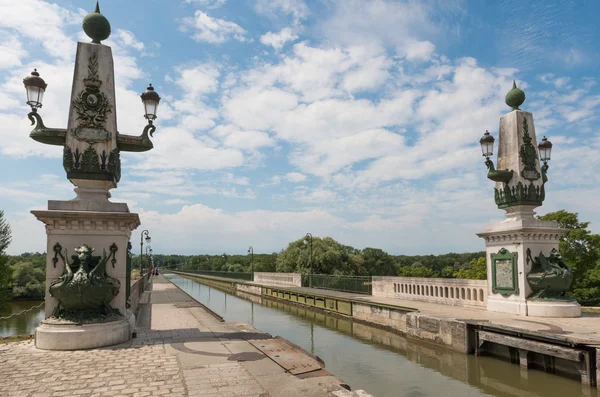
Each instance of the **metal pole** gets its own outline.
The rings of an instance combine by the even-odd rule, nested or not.
[[[309,287],[312,287],[312,276],[313,268],[312,270],[313,260],[313,255],[312,238],[312,234],[307,232],[306,236],[305,241],[308,241],[310,248],[309,267]]]
[[[248,250],[248,254],[249,252],[251,255],[251,265],[252,281],[254,278],[254,273],[253,256],[253,248],[251,245]]]
[[[143,273],[143,244],[144,236],[146,236],[146,240],[150,243],[149,231],[147,230],[143,230],[140,236],[140,277],[142,277]]]

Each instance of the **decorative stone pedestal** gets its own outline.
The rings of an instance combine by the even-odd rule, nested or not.
[[[573,318],[581,316],[581,307],[575,300],[571,301],[543,300],[531,299],[527,301],[527,315],[535,317],[550,317]]]
[[[487,310],[495,312],[502,312],[526,316],[553,317],[580,317],[581,309],[578,304],[564,297],[573,280],[573,274],[563,262],[558,251],[560,238],[569,231],[559,228],[556,222],[547,222],[535,218],[534,209],[545,201],[548,164],[552,145],[545,137],[537,148],[533,114],[519,109],[525,100],[525,93],[513,83],[513,89],[506,95],[506,102],[513,110],[500,118],[497,167],[490,159],[493,154],[494,139],[487,130],[480,142],[488,171],[487,178],[495,182],[494,197],[497,207],[506,211],[506,220],[488,226],[486,231],[476,235],[485,239],[488,288]]]
[[[127,273],[127,248],[132,231],[140,225],[139,215],[127,212],[63,211],[48,211],[31,211],[35,216],[46,225],[47,237],[46,294],[45,312],[46,320],[36,330],[36,347],[49,350],[71,350],[93,348],[117,344],[129,341],[135,326],[130,323],[133,316],[127,308],[126,283],[130,282]],[[110,301],[110,306],[121,314],[121,320],[103,323],[85,324],[80,325],[61,323],[50,319],[58,303],[57,299],[49,294],[50,285],[63,274],[65,267],[64,259],[68,261],[76,248],[86,243],[96,249],[95,255],[102,255],[102,251],[110,252],[110,246],[118,248],[113,257],[106,265],[106,273],[112,278],[118,280],[120,286],[118,294]],[[67,208],[71,202],[75,208],[82,204],[77,200],[60,202],[60,207]]]
[[[117,321],[113,321],[105,323],[83,324],[61,324],[56,322],[45,320],[40,326],[36,328],[35,335],[35,343],[37,348],[45,350],[75,350],[96,348],[120,344],[129,341],[133,330],[129,318]]]
[[[555,222],[542,221],[534,217],[533,206],[516,206],[506,209],[507,220],[488,226],[486,231],[476,235],[485,239],[486,246],[488,289],[488,300],[487,307],[489,311],[509,313],[525,316],[554,317],[580,317],[582,308],[575,301],[542,299],[536,300],[528,299],[534,293],[527,279],[527,275],[531,272],[533,264],[530,256],[537,256],[541,253],[549,257],[553,249],[558,249],[559,239],[566,233],[565,229],[558,228]]]

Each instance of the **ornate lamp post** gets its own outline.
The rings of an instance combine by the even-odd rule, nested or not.
[[[552,144],[545,136],[536,148],[536,138],[532,112],[522,111],[519,107],[525,102],[525,93],[514,84],[506,97],[506,103],[513,110],[500,119],[497,165],[489,158],[493,157],[495,138],[487,131],[479,141],[488,171],[487,177],[495,182],[494,197],[497,207],[506,211],[507,220],[489,225],[486,231],[476,234],[486,240],[488,285],[487,310],[529,316],[556,317],[579,317],[582,310],[578,304],[565,298],[564,294],[572,282],[572,273],[562,261],[558,252],[558,240],[566,233],[565,229],[558,228],[556,222],[541,221],[535,217],[534,209],[542,205],[545,198],[545,186],[548,181],[547,173]]]
[[[254,275],[254,271],[253,254],[253,248],[251,245],[248,250],[248,253],[251,254],[251,271],[252,275]]]
[[[309,264],[309,287],[312,287],[312,265],[313,259],[312,261],[313,253],[313,249],[312,242],[313,238],[311,233],[307,233],[303,241],[304,245],[309,245],[310,249]]]
[[[111,30],[109,21],[101,14],[98,3],[95,10],[83,19],[82,28],[92,41],[77,43],[70,101],[64,104],[70,106],[66,128],[50,128],[45,126],[40,113],[47,84],[36,69],[23,80],[27,105],[31,108],[28,117],[34,127],[29,133],[29,137],[44,144],[61,146],[63,150],[62,162],[67,178],[75,187],[76,198],[70,201],[49,200],[47,210],[31,211],[46,226],[48,260],[46,266],[46,283],[49,287],[45,297],[46,318],[36,330],[36,346],[41,349],[58,350],[70,350],[96,348],[124,342],[131,338],[130,327],[133,319],[127,303],[130,277],[127,262],[131,232],[141,224],[138,214],[131,213],[126,203],[114,203],[109,201],[111,189],[115,189],[121,177],[121,152],[144,152],[154,148],[150,138],[156,128],[154,124],[160,97],[150,85],[141,97],[147,122],[140,136],[122,134],[117,129],[114,63],[111,48],[101,42],[109,37]],[[69,267],[79,275],[76,280],[67,276]],[[77,254],[77,261],[69,263],[74,249]],[[143,265],[143,246],[140,255],[140,271]],[[55,323],[58,317],[61,321],[60,327]]]
[[[143,230],[140,236],[140,277],[144,276],[143,275],[143,253],[144,235],[145,237],[146,243],[149,244],[151,243],[151,238],[149,235],[149,231],[147,230]]]

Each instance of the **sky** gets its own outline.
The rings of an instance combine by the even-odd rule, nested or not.
[[[484,242],[474,234],[505,215],[496,207],[478,141],[487,129],[498,138],[499,118],[510,110],[503,101],[514,80],[528,95],[522,109],[533,113],[537,137],[547,136],[554,144],[544,205],[537,209],[538,215],[561,209],[579,213],[580,220],[590,221],[593,232],[600,232],[599,190],[600,108],[599,2],[579,0],[419,1],[291,0],[101,0],[100,9],[111,23],[112,35],[103,43],[113,48],[116,78],[118,131],[139,136],[145,125],[140,94],[151,82],[162,97],[151,152],[121,154],[123,174],[111,200],[128,203],[130,210],[139,214],[142,224],[132,235],[134,246],[142,230],[149,229],[155,254],[245,253],[251,244],[256,253],[277,252],[309,232],[318,237],[330,236],[348,246],[381,248],[393,254],[433,254],[484,250]],[[92,0],[0,0],[0,206],[12,227],[13,241],[7,252],[46,251],[45,227],[30,214],[31,209],[45,209],[48,200],[68,200],[76,197],[62,167],[62,148],[32,141],[22,80],[35,67],[48,84],[41,113],[47,127],[66,128],[77,41],[90,41],[81,30],[81,19],[96,6]]]

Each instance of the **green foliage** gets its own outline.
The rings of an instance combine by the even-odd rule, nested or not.
[[[431,277],[454,278],[461,269],[468,269],[472,261],[485,256],[485,252],[466,253],[459,254],[453,253],[438,255],[429,255],[409,256],[401,255],[393,257],[398,275],[406,277]],[[412,274],[419,274],[419,276],[412,276]],[[418,268],[415,270],[410,268]],[[428,269],[429,271],[423,270]]]
[[[11,280],[11,273],[10,268],[8,265],[8,257],[3,254],[0,254],[0,308],[11,298],[11,293],[9,288]]]
[[[10,226],[4,218],[4,212],[0,209],[0,307],[4,305],[6,301],[8,301],[10,297],[9,287],[10,279],[10,272],[9,270],[8,259],[5,255],[5,251],[11,241],[11,231]]]
[[[12,297],[18,299],[43,299],[45,292],[45,273],[41,268],[36,268],[32,262],[26,261],[16,263],[12,267]]]
[[[434,277],[434,273],[432,269],[424,266],[421,264],[416,265],[418,266],[402,267],[398,269],[398,276],[403,277],[414,277],[429,278]]]
[[[397,274],[396,269],[394,265],[394,261],[392,256],[380,249],[367,247],[361,251],[363,261],[360,275],[392,276]]]
[[[12,239],[11,233],[11,229],[9,224],[4,218],[4,211],[0,210],[0,254],[4,254],[10,243]]]
[[[468,267],[459,270],[455,272],[454,277],[460,279],[464,279],[483,280],[487,279],[487,266],[485,257],[481,257],[471,261]]]
[[[570,230],[561,240],[559,244],[559,249],[565,263],[570,267],[573,272],[574,278],[571,288],[568,294],[580,301],[594,300],[596,301],[600,299],[600,235],[591,233],[588,227],[590,222],[580,222],[577,213],[571,213],[564,210],[549,213],[538,218],[547,221],[556,221],[560,227]]]
[[[360,256],[360,251],[348,246],[344,246],[332,238],[328,237],[322,238],[312,237],[313,254],[311,267],[310,252],[310,246],[304,243],[304,238],[289,243],[287,248],[278,255],[276,263],[276,270],[279,272],[296,272],[304,275],[311,274],[359,275],[365,270],[362,270],[363,261]]]

